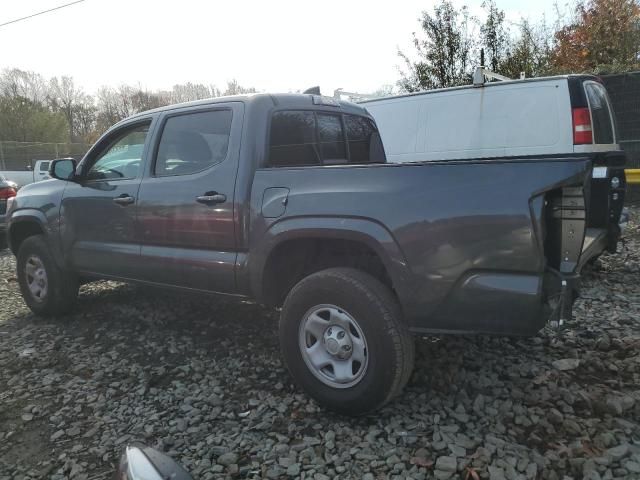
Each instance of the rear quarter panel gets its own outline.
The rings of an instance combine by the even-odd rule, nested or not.
[[[583,183],[589,163],[586,159],[557,159],[545,161],[529,159],[509,161],[469,161],[396,165],[312,167],[257,169],[251,199],[250,232],[250,252],[256,267],[279,241],[290,235],[316,235],[323,230],[329,235],[351,235],[373,244],[383,259],[411,327],[420,330],[474,330],[474,311],[464,311],[451,314],[461,318],[438,318],[454,298],[455,285],[472,278],[474,272],[497,272],[525,276],[533,285],[535,301],[540,304],[538,292],[544,269],[544,259],[541,244],[540,220],[542,205],[539,194],[564,182]],[[288,202],[284,214],[277,218],[264,218],[260,212],[264,189],[271,187],[289,188]],[[254,279],[254,290],[260,281]]]

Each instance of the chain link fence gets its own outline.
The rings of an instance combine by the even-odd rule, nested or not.
[[[77,159],[81,158],[91,146],[91,144],[77,143],[52,143],[0,141],[0,171],[13,170],[25,170],[32,169],[35,161],[40,160],[50,160],[58,158],[71,157]]]
[[[629,158],[629,168],[640,168],[640,71],[621,74],[603,76],[602,78],[610,97],[615,114],[619,139],[621,146],[627,151]]]

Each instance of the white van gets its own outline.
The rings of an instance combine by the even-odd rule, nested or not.
[[[532,161],[541,156],[589,155],[594,166],[593,176],[587,201],[591,203],[588,226],[607,230],[607,249],[615,251],[620,234],[619,222],[626,188],[624,169],[626,158],[618,143],[614,114],[605,88],[596,76],[573,75],[517,80],[510,80],[485,83],[482,69],[479,80],[474,76],[475,85],[415,93],[361,101],[376,121],[389,162],[460,161],[483,158],[523,157],[523,160]]]
[[[594,76],[559,76],[553,77],[485,83],[480,85],[435,90],[371,100],[361,102],[375,119],[380,131],[388,161],[393,162],[408,162],[451,159],[581,153],[600,151],[619,151],[614,119],[606,89]]]

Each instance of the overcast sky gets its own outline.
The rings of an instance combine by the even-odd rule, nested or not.
[[[433,0],[358,1],[352,0],[281,1],[147,0],[87,0],[83,3],[0,28],[0,69],[17,68],[39,72],[45,76],[71,75],[87,92],[92,93],[101,85],[137,84],[150,89],[169,89],[175,83],[197,82],[225,87],[226,81],[235,78],[244,86],[253,86],[261,91],[282,92],[320,85],[324,94],[341,87],[349,91],[370,92],[385,84],[395,84],[398,77],[398,48],[411,53],[411,33],[419,29],[418,18],[422,10],[432,8]],[[522,15],[536,21],[545,13],[552,16],[554,0],[497,0],[498,6],[505,10],[509,19],[516,22]],[[66,3],[72,0],[0,0],[0,23]],[[467,4],[473,14],[481,15],[481,0],[457,1],[458,5]]]

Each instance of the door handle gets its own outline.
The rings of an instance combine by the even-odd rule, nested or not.
[[[122,206],[126,206],[131,204],[135,202],[135,199],[131,196],[127,194],[123,194],[119,196],[114,198],[113,201],[115,203]]]
[[[226,195],[215,192],[208,192],[204,195],[196,197],[196,202],[209,205],[212,204],[216,204],[223,203],[227,200]]]

